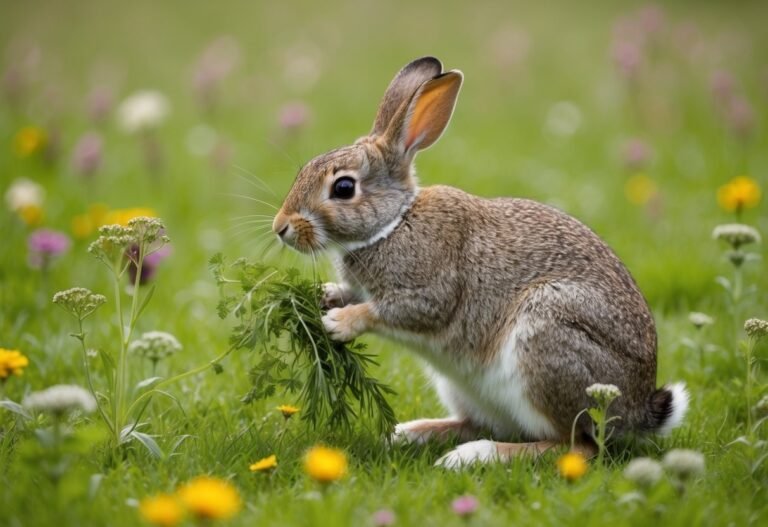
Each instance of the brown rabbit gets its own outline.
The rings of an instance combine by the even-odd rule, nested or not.
[[[503,460],[520,453],[541,451],[568,440],[577,414],[592,403],[584,390],[594,383],[614,384],[623,392],[611,407],[617,432],[665,432],[681,423],[688,405],[688,394],[682,384],[656,389],[656,332],[649,308],[625,266],[599,237],[577,220],[549,206],[523,199],[482,199],[448,186],[419,187],[412,164],[416,153],[434,144],[449,122],[464,77],[459,70],[443,71],[439,60],[427,56],[405,66],[390,83],[381,104],[371,133],[352,144],[317,157],[301,169],[272,226],[283,242],[304,253],[328,249],[336,253],[341,283],[325,285],[325,302],[330,308],[323,321],[331,337],[345,342],[371,330],[411,346],[428,364],[438,393],[451,417],[407,422],[396,426],[396,438],[414,441],[457,435],[464,442],[437,462],[451,468],[478,461]],[[576,424],[577,438],[584,449],[590,449],[593,423],[584,415]],[[476,439],[484,429],[497,441],[523,437],[528,443],[508,443]]]

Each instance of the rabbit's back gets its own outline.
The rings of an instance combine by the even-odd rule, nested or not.
[[[653,322],[646,303],[629,273],[616,256],[599,237],[579,221],[549,206],[525,199],[508,198],[482,199],[446,185],[423,188],[401,223],[389,237],[345,257],[342,271],[352,284],[360,284],[373,298],[412,292],[415,301],[424,303],[422,318],[399,321],[403,330],[430,335],[452,325],[449,339],[458,339],[457,346],[470,346],[479,354],[490,353],[513,321],[522,302],[536,288],[546,284],[555,289],[568,283],[568,302],[560,316],[590,327],[595,336],[620,353],[655,358],[656,337]]]

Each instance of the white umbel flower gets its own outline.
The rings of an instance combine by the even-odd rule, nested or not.
[[[675,449],[668,452],[663,459],[663,464],[666,469],[680,478],[685,479],[702,474],[705,469],[705,460],[703,455],[699,452],[687,449]]]
[[[97,407],[96,401],[90,392],[79,386],[75,385],[55,385],[44,390],[32,393],[25,398],[23,402],[24,406],[28,408],[47,412],[60,415],[72,411],[79,409],[86,413],[92,413]]]
[[[132,342],[129,348],[129,352],[138,353],[155,362],[167,357],[177,352],[181,351],[182,347],[176,337],[169,333],[160,331],[152,331],[144,333],[139,339]]]
[[[758,339],[768,336],[768,321],[753,318],[746,321],[744,325],[744,329],[748,336],[757,340]]]
[[[726,241],[735,248],[752,243],[761,243],[761,238],[760,233],[754,228],[750,226],[742,224],[723,224],[715,227],[712,235],[714,239]]]
[[[124,100],[117,109],[117,116],[120,127],[127,133],[134,133],[155,128],[162,124],[169,112],[169,103],[164,95],[156,91],[147,90],[135,93]]]
[[[28,207],[42,207],[45,197],[45,192],[42,186],[26,178],[16,178],[8,188],[5,194],[5,200],[10,210],[14,211],[18,211]]]
[[[606,406],[612,401],[621,395],[621,391],[616,385],[596,383],[586,388],[586,393],[602,406]]]
[[[652,459],[645,457],[641,457],[632,460],[626,467],[623,473],[625,477],[640,486],[646,488],[651,487],[657,483],[661,478],[663,474],[663,469],[661,463]]]
[[[714,323],[714,319],[708,315],[704,313],[698,312],[691,312],[688,317],[691,324],[695,326],[698,330],[705,326],[711,325]]]

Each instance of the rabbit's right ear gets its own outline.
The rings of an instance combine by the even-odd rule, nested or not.
[[[415,60],[402,68],[391,82],[380,104],[371,135],[383,135],[387,130],[392,119],[403,104],[411,99],[418,89],[426,82],[442,74],[442,63],[434,57],[424,57]]]

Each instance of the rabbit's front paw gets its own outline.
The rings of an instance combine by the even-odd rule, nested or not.
[[[329,282],[322,285],[322,289],[323,293],[320,301],[322,309],[329,309],[342,307],[345,305],[344,290],[342,286],[338,284]]]
[[[366,331],[371,325],[371,309],[366,303],[362,304],[351,305],[341,308],[334,308],[330,310],[322,317],[322,321],[326,330],[331,338],[336,341],[347,342],[354,339]]]
[[[462,444],[438,459],[435,465],[450,469],[457,470],[476,463],[485,463],[497,460],[499,456],[495,442],[488,440],[477,440]]]

